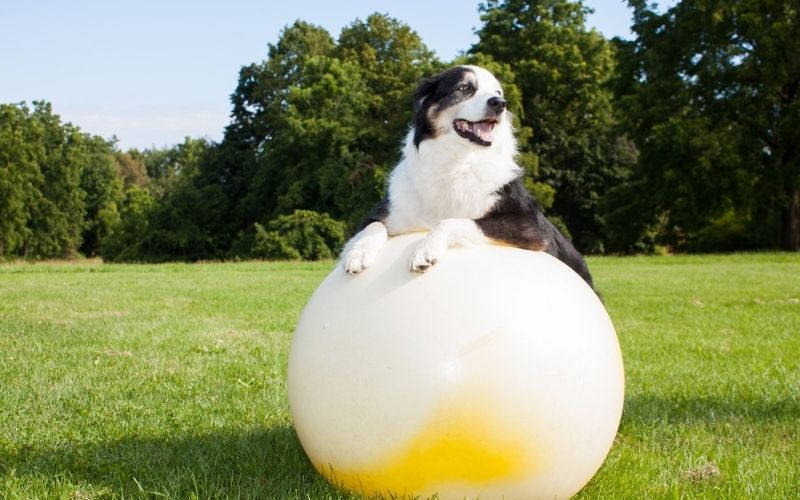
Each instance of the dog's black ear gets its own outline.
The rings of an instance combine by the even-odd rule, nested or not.
[[[439,79],[435,77],[424,79],[418,86],[413,98],[414,112],[418,112],[426,98],[432,97],[435,92]]]

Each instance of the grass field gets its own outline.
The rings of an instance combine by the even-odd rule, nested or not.
[[[0,498],[200,497],[291,498],[349,498],[328,486],[310,467],[293,433],[287,405],[285,377],[290,334],[306,300],[333,264],[269,263],[114,265],[87,263],[0,264]],[[590,264],[620,338],[626,366],[626,401],[619,435],[602,469],[578,496],[584,498],[800,498],[800,254],[757,254],[724,256],[592,258]]]

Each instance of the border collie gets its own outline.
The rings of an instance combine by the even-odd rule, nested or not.
[[[542,214],[535,201],[523,186],[521,168],[515,161],[517,146],[501,85],[489,71],[476,66],[457,66],[423,81],[414,95],[415,120],[404,142],[402,159],[391,173],[387,196],[361,225],[360,230],[345,246],[340,261],[346,273],[357,274],[368,268],[389,236],[418,231],[428,231],[427,235],[412,252],[408,264],[410,271],[422,273],[442,259],[450,246],[494,243],[547,252],[563,261],[592,286],[592,279],[583,257],[566,237]]]

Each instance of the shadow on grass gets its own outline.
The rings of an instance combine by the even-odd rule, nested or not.
[[[796,398],[767,401],[760,399],[727,399],[708,397],[669,398],[650,395],[635,395],[626,398],[623,413],[623,422],[664,423],[668,424],[679,423],[690,423],[711,424],[722,421],[747,421],[758,422],[797,421],[800,417],[800,399]]]
[[[175,498],[197,497],[280,498],[299,498],[337,495],[316,473],[307,459],[291,427],[285,426],[252,433],[216,433],[201,435],[149,438],[126,438],[110,442],[69,445],[47,450],[24,448],[7,453],[0,449],[0,472],[21,477],[27,475],[45,479],[59,477],[75,485],[90,485],[92,490],[109,492],[115,496],[165,496]]]

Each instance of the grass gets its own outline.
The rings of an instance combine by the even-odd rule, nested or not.
[[[349,498],[328,486],[310,467],[295,437],[288,412],[285,381],[287,355],[292,329],[307,298],[331,267],[331,263],[296,264],[248,263],[140,266],[89,262],[0,265],[0,498],[200,497],[287,498]],[[590,265],[618,331],[626,365],[626,403],[618,438],[601,470],[578,496],[585,498],[800,498],[800,254],[750,254],[746,255],[590,259]]]

